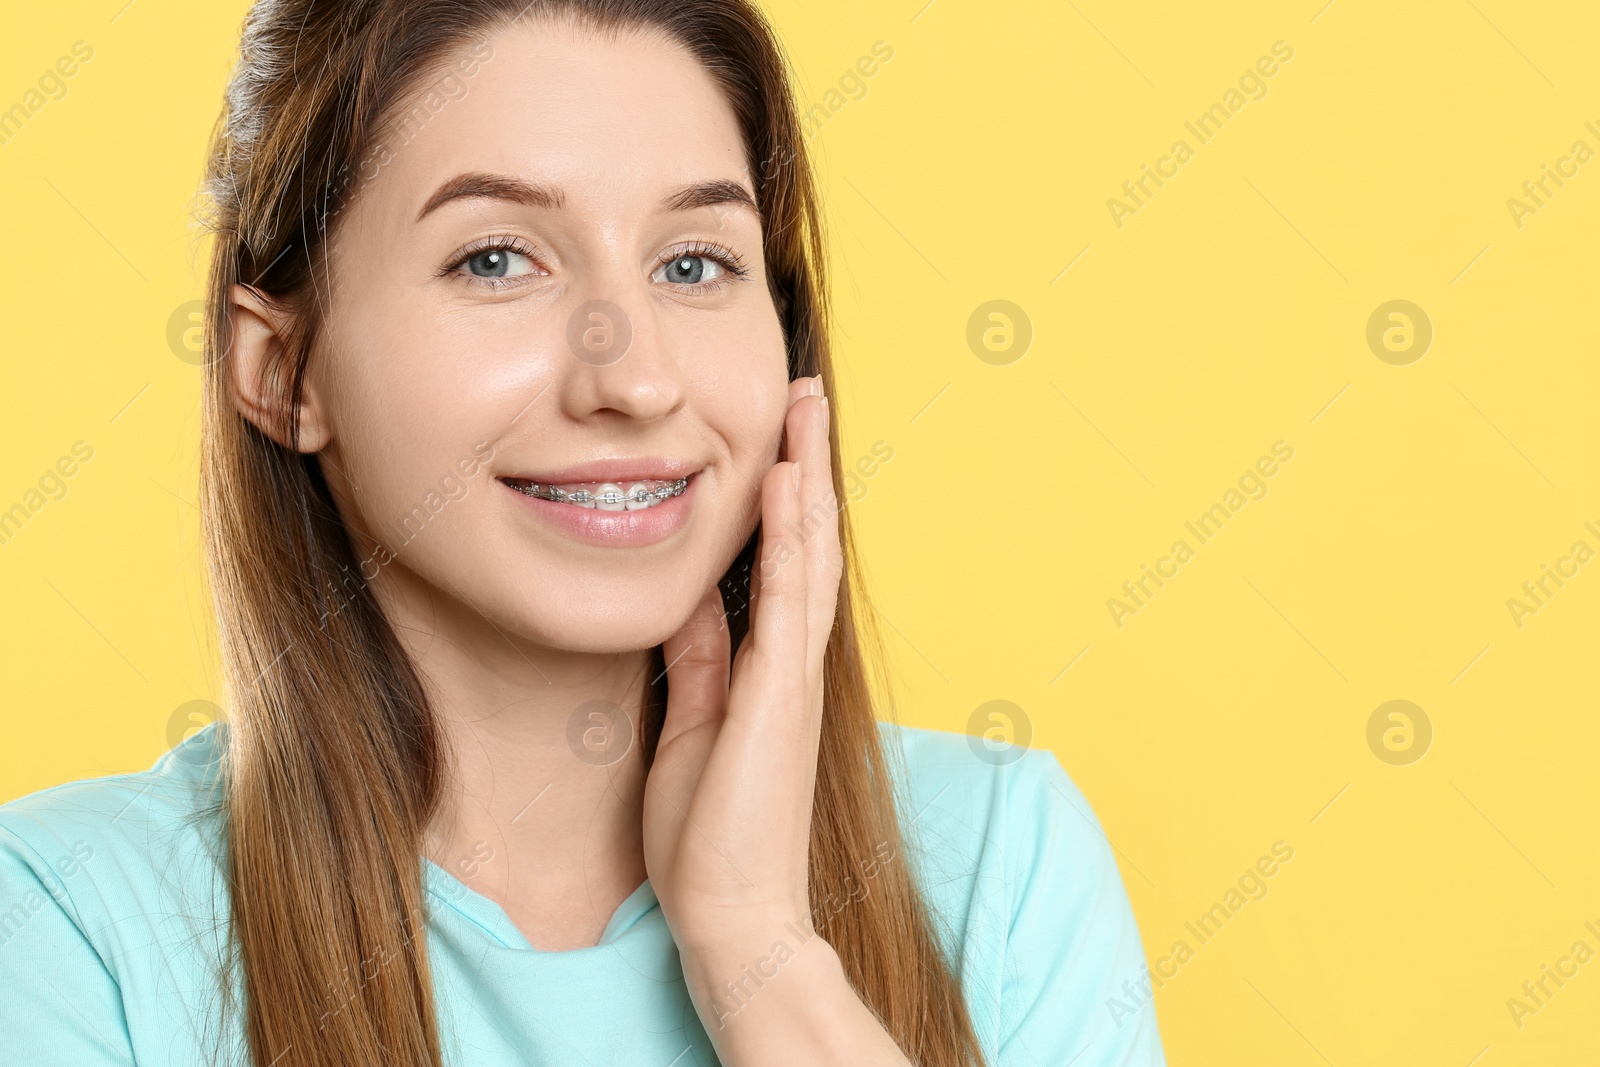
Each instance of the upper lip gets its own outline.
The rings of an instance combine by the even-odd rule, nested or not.
[[[651,457],[625,457],[597,460],[561,468],[535,471],[523,470],[501,475],[501,477],[549,485],[592,482],[672,481],[692,475],[703,469],[704,464],[685,459],[655,456]]]

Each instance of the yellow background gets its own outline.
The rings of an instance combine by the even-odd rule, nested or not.
[[[1599,17],[1588,3],[1175,3],[772,0],[808,101],[837,105],[813,126],[831,228],[841,370],[835,406],[850,461],[884,441],[894,450],[853,505],[888,631],[905,719],[919,725],[982,732],[973,712],[991,699],[1014,702],[1034,746],[1053,748],[1094,805],[1116,848],[1152,963],[1182,938],[1196,951],[1154,1001],[1172,1063],[1525,1065],[1594,1063],[1600,1030],[1600,961],[1590,961],[1519,1028],[1505,1002],[1582,940],[1600,952],[1600,863],[1595,846],[1600,561],[1590,561],[1519,628],[1506,603],[1581,540],[1600,550],[1596,343],[1600,160],[1589,162],[1519,228],[1506,202],[1600,125]],[[187,216],[245,4],[236,0],[12,6],[0,38],[0,107],[16,102],[79,39],[95,54],[0,152],[4,388],[0,404],[0,508],[11,506],[79,439],[95,455],[0,553],[5,625],[0,800],[73,778],[146,767],[168,744],[174,708],[218,695],[196,546],[197,369],[168,344],[169,320],[200,293],[202,257]],[[1432,347],[1409,366],[1382,362],[1366,344],[1368,316],[1394,298],[1419,304],[1433,325]],[[1367,744],[1368,717],[1390,699],[1415,701],[1433,726],[1431,747],[1410,765],[1384,763]],[[1034,330],[1027,353],[1002,366],[979,359],[966,340],[974,309],[996,298],[1020,306]],[[1185,931],[1280,839],[1295,855],[1208,945]],[[1207,545],[1184,530],[1280,439],[1295,453]],[[1279,40],[1294,53],[1208,144],[1184,130]],[[1119,628],[1106,603],[1183,537],[1196,555]],[[1106,203],[1182,137],[1196,154],[1119,228]],[[826,95],[880,39],[894,50],[853,98]]]

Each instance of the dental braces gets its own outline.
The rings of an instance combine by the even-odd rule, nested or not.
[[[593,494],[587,489],[576,490],[570,493],[556,486],[528,483],[512,486],[526,495],[541,499],[585,505],[590,503],[615,505],[624,504],[630,500],[641,504],[648,503],[651,498],[662,500],[685,492],[689,479],[685,477],[659,486],[655,489],[641,488],[631,495],[619,490]]]

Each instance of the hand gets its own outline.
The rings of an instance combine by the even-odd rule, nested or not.
[[[813,931],[808,891],[808,854],[822,712],[824,652],[835,618],[842,563],[828,433],[819,377],[791,382],[783,459],[766,472],[761,485],[761,524],[753,580],[750,629],[732,665],[720,591],[714,583],[682,629],[663,644],[669,689],[666,717],[646,786],[643,815],[645,863],[650,880],[680,951],[709,952],[740,944],[768,946],[787,922],[807,936]],[[801,474],[798,491],[792,478],[797,463]]]

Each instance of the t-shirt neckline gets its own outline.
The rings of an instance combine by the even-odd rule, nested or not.
[[[610,918],[597,944],[566,950],[544,950],[532,945],[499,904],[468,886],[428,857],[423,857],[426,890],[434,897],[482,929],[505,948],[551,956],[567,956],[595,951],[609,946],[635,925],[659,903],[648,877],[622,901]]]

